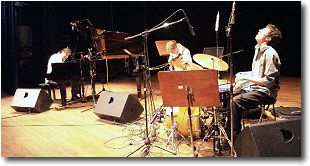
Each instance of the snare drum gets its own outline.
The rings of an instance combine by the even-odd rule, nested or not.
[[[230,96],[230,84],[222,84],[224,85],[219,85],[220,102],[221,108],[229,108]]]
[[[187,107],[179,107],[179,109],[173,109],[174,122],[176,122],[176,127],[179,132],[184,136],[190,136],[190,130],[188,114]],[[199,138],[201,133],[201,122],[200,115],[201,115],[199,107],[191,107],[192,119],[192,125],[193,137]],[[165,124],[167,129],[170,129],[171,127],[171,119],[170,115],[166,115]]]

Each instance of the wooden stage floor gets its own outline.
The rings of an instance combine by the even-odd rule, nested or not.
[[[60,104],[59,100],[54,101],[49,110],[41,113],[16,112],[13,108],[10,107],[13,97],[2,93],[1,100],[1,147],[2,157],[125,157],[140,147],[145,144],[143,138],[145,130],[145,111],[140,117],[140,119],[130,124],[120,124],[101,119],[93,113],[93,100],[81,103],[70,103],[64,110],[59,110]],[[156,133],[154,138],[150,152],[150,157],[193,157],[192,148],[188,137],[180,142],[180,140],[175,142],[180,143],[176,149],[166,143],[167,138],[165,118],[163,124],[155,121],[154,125],[148,125],[149,129],[149,133]],[[301,78],[281,77],[281,89],[278,96],[278,100],[275,106],[294,107],[301,107]],[[136,94],[136,89],[135,78],[126,76],[119,76],[106,84],[104,84],[105,89],[109,91]],[[198,157],[230,157],[230,151],[224,151],[224,155],[220,156],[213,153],[213,140],[204,141],[200,138],[196,138],[194,142],[198,153]],[[156,75],[152,79],[153,96],[155,108],[159,109],[162,104],[161,96]],[[129,156],[131,157],[141,157],[143,147]],[[96,92],[101,92],[103,85],[98,82],[96,85]],[[86,95],[91,95],[91,86],[87,84],[86,89]],[[69,85],[67,88],[68,99],[71,99]],[[248,120],[246,124],[258,122],[256,121]],[[59,99],[59,89],[55,90]],[[140,102],[144,107],[144,98]],[[207,118],[206,125],[211,125]],[[178,122],[184,126],[186,122]],[[152,112],[148,112],[148,117],[151,113]],[[174,150],[176,155],[172,154]]]

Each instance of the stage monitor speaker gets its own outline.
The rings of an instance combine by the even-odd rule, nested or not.
[[[113,92],[103,91],[103,93],[102,91],[95,107],[94,113],[100,118],[118,122],[123,123],[131,122],[138,119],[140,115],[141,115],[143,111],[143,107],[139,101],[138,98],[130,94],[121,93],[117,93]]]
[[[235,149],[238,157],[301,157],[301,120],[299,117],[298,119],[282,120],[273,122],[269,122],[261,124],[257,124],[248,126],[242,130],[238,136],[237,140],[235,144]]]
[[[48,93],[44,91],[41,89],[24,89],[20,88],[16,90],[16,91],[11,104],[11,107],[15,110],[19,112],[43,112],[48,110],[51,105],[53,101]]]

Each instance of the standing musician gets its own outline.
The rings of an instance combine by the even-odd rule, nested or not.
[[[235,80],[234,95],[232,104],[234,121],[233,131],[234,141],[237,137],[241,130],[241,124],[242,112],[250,109],[255,108],[260,105],[276,102],[277,93],[280,88],[279,84],[280,68],[281,64],[279,56],[274,47],[282,39],[282,35],[276,26],[272,24],[268,24],[265,28],[259,30],[255,38],[258,44],[255,47],[255,52],[252,63],[252,71],[247,75],[241,74],[237,74]],[[226,131],[230,137],[230,116],[228,116],[227,126]],[[236,87],[237,84],[240,87]]]
[[[174,65],[173,67],[173,62],[179,62],[183,64],[185,64],[189,62],[192,62],[192,58],[189,49],[188,49],[179,43],[176,43],[176,41],[168,41],[166,44],[166,49],[170,56],[169,57],[168,61],[170,64],[169,70],[174,71],[174,70],[178,70],[180,69],[176,69]],[[182,70],[181,68],[180,70]]]
[[[64,63],[68,58],[71,54],[71,49],[67,48],[64,48],[58,52],[52,55],[51,56],[48,61],[47,70],[47,74],[50,74],[52,71],[52,63]],[[57,83],[52,80],[48,80],[46,77],[45,81],[46,83],[54,85],[58,85],[60,90],[62,103],[62,106],[66,106],[66,86],[65,82],[59,82]],[[76,100],[79,98],[77,95],[79,92],[79,82],[74,80],[72,80],[71,84],[72,88],[71,89],[72,97],[71,101]]]

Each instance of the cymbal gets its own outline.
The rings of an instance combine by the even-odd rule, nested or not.
[[[221,59],[211,55],[205,54],[195,54],[193,57],[194,61],[201,65],[202,66],[209,69],[214,69],[220,71],[227,71],[228,69],[228,64],[224,61]]]
[[[180,61],[172,61],[171,63],[174,68],[175,71],[190,70],[201,70],[204,69],[200,66],[194,63],[190,62],[185,62],[187,63]]]

